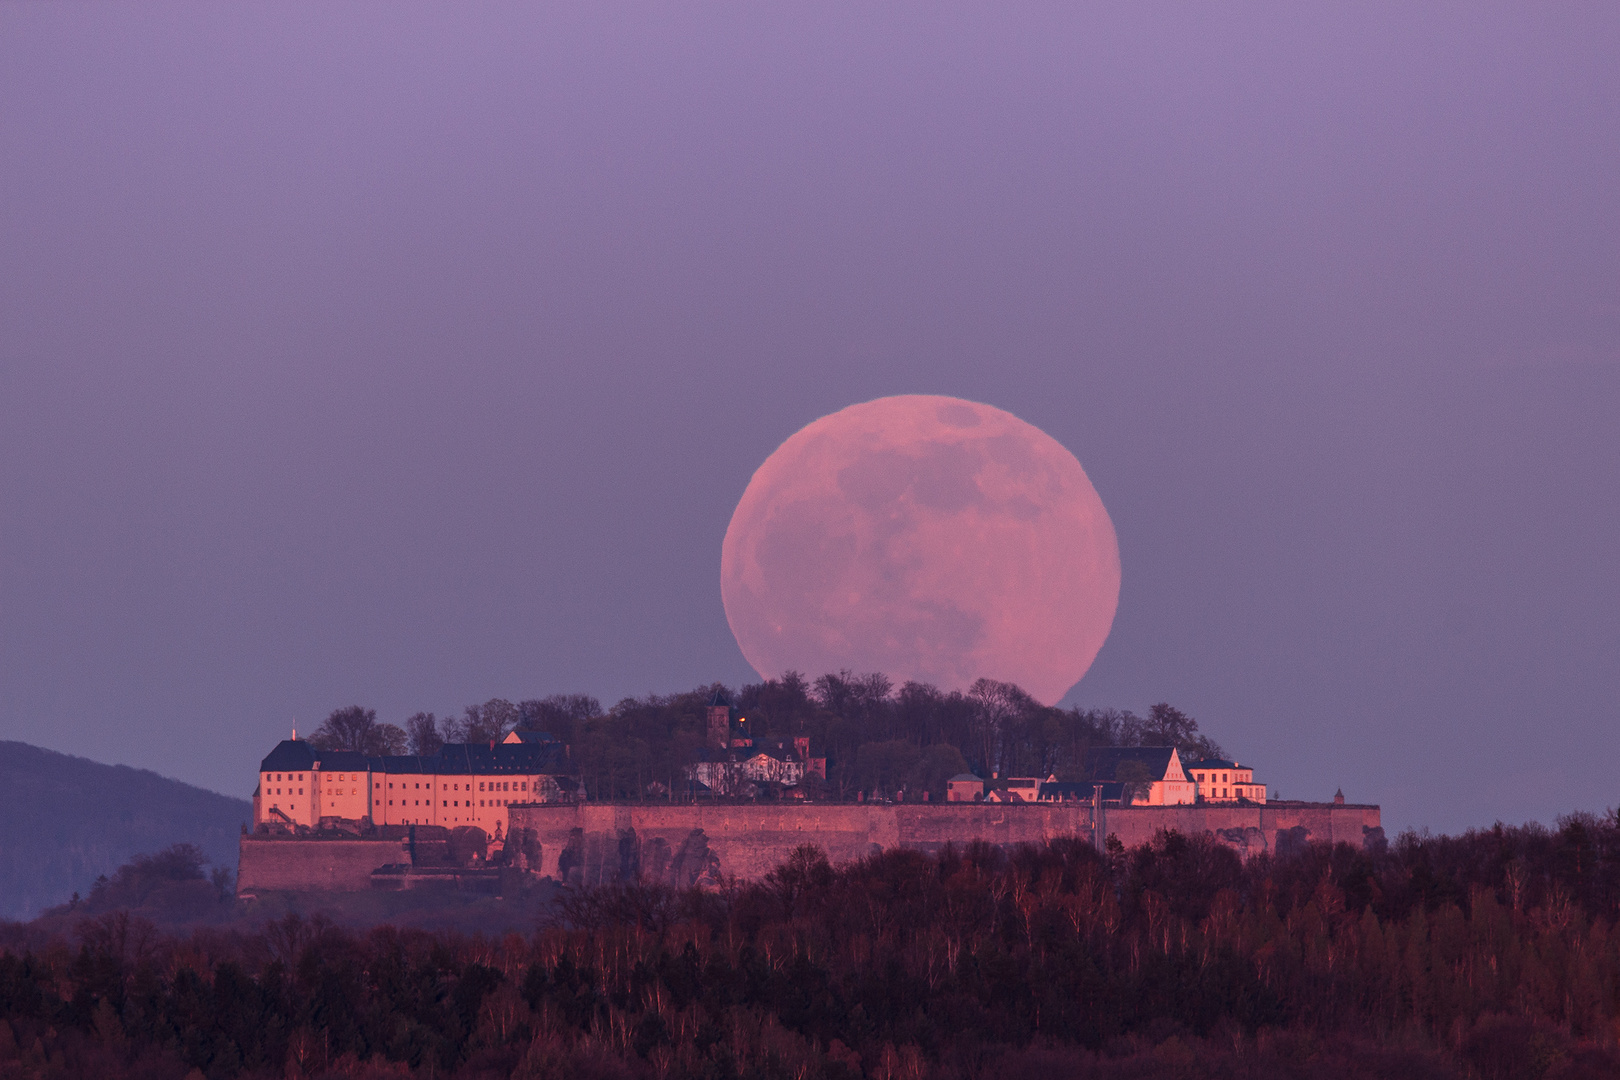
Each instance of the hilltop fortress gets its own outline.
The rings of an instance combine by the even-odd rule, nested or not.
[[[581,885],[646,879],[683,887],[762,877],[802,844],[821,848],[837,863],[896,848],[931,852],[981,841],[1004,848],[1072,837],[1102,849],[1110,839],[1129,847],[1149,842],[1162,830],[1210,836],[1247,858],[1325,842],[1374,847],[1384,842],[1379,806],[1268,800],[1248,768],[1226,760],[1182,763],[1173,747],[1110,748],[1098,754],[1090,781],[1061,783],[1054,779],[953,777],[946,802],[752,800],[729,794],[763,771],[774,777],[823,773],[826,765],[800,743],[760,749],[744,739],[702,757],[705,799],[589,804],[563,744],[538,732],[514,732],[497,744],[450,744],[431,757],[381,757],[318,749],[297,738],[281,742],[262,762],[254,798],[255,829],[241,837],[239,892],[398,889],[433,884],[497,891],[540,877]]]

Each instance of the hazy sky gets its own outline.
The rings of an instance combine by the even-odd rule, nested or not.
[[[276,4],[0,5],[0,736],[139,766],[244,797],[274,740],[354,701],[391,720],[486,699],[581,691],[612,699],[753,677],[727,630],[718,586],[720,538],[754,467],[813,417],[887,393],[942,393],[993,403],[1044,429],[1078,455],[1116,522],[1124,581],[1114,633],[1070,702],[1136,708],[1175,702],[1285,796],[1380,801],[1387,825],[1452,829],[1614,806],[1620,658],[1620,10],[1609,4],[1116,4]]]

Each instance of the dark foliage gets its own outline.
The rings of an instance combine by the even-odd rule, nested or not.
[[[334,710],[310,738],[311,745],[323,749],[352,751],[370,755],[404,754],[408,746],[409,738],[407,731],[393,724],[377,723],[375,711],[356,705]]]
[[[897,688],[882,674],[859,675],[845,671],[809,681],[795,672],[733,691],[717,683],[679,694],[626,698],[604,712],[597,699],[582,695],[557,695],[513,704],[499,699],[466,708],[461,718],[436,721],[432,714],[418,713],[405,723],[411,746],[437,746],[440,742],[496,740],[512,729],[544,730],[568,744],[591,799],[631,801],[681,791],[685,768],[707,740],[707,708],[717,690],[734,702],[739,731],[760,739],[809,736],[814,754],[828,758],[827,783],[819,796],[852,799],[858,791],[874,797],[943,798],[946,779],[970,768],[982,775],[1082,778],[1085,752],[1093,746],[1177,745],[1186,760],[1221,755],[1221,747],[1199,732],[1196,720],[1167,704],[1154,705],[1145,719],[1128,711],[1064,709],[1043,706],[1015,685],[981,679],[964,693],[911,682]]]
[[[626,885],[568,894],[534,935],[493,940],[381,927],[360,935],[315,919],[282,918],[251,934],[201,930],[182,940],[118,911],[83,920],[69,939],[15,924],[0,928],[0,1076],[164,1076],[769,1077],[1419,1078],[1569,1080],[1620,1075],[1620,827],[1613,818],[1573,815],[1555,830],[1498,828],[1457,837],[1406,836],[1380,852],[1321,846],[1245,864],[1212,840],[1164,833],[1150,846],[1101,854],[1075,840],[1010,852],[980,844],[932,857],[899,850],[835,869],[813,848],[799,849],[764,881],[712,893]],[[110,879],[107,891],[197,879],[200,863],[183,849],[141,862]]]

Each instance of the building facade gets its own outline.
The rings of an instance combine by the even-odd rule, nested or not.
[[[1121,805],[1161,806],[1193,804],[1197,797],[1197,785],[1187,776],[1175,747],[1106,747],[1092,749],[1087,756],[1090,782],[1104,785],[1103,799],[1111,801],[1116,797]],[[1117,790],[1110,785],[1121,785]]]
[[[506,808],[514,804],[567,802],[582,798],[564,744],[526,732],[511,734],[500,744],[448,744],[433,756],[370,756],[350,751],[322,750],[296,738],[281,742],[262,762],[253,800],[255,827],[312,828],[325,824],[476,826],[492,836],[509,828]]]
[[[717,691],[708,706],[706,717],[706,745],[697,750],[694,761],[685,767],[686,778],[719,797],[734,797],[745,793],[749,784],[772,784],[792,788],[812,776],[826,780],[826,757],[812,757],[809,737],[779,738],[754,738],[746,717],[736,717],[730,699],[721,691]]]
[[[1253,781],[1253,769],[1230,760],[1218,759],[1207,759],[1191,763],[1186,768],[1197,788],[1197,797],[1204,802],[1232,802],[1245,801],[1262,804],[1266,802],[1266,785]]]

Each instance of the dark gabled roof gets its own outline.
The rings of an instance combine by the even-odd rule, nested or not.
[[[487,744],[445,744],[438,757],[444,764],[440,771],[459,773],[504,773],[517,774],[571,772],[563,743],[551,742],[543,744],[497,744],[492,747]]]
[[[963,782],[970,782],[983,783],[984,781],[976,775],[971,773],[962,773],[954,776],[949,779],[948,783]]]
[[[312,771],[315,757],[312,749],[305,740],[282,740],[261,763],[260,771]]]
[[[371,759],[373,771],[389,774],[414,774],[435,773],[445,771],[432,767],[438,762],[436,757],[388,755]]]
[[[313,749],[312,755],[316,764],[322,772],[349,771],[365,771],[370,770],[372,758],[358,752],[345,750],[329,750]]]
[[[312,771],[318,766],[322,772],[367,771],[394,774],[561,774],[574,772],[564,744],[552,740],[502,744],[446,744],[439,754],[431,756],[368,756],[353,751],[316,749],[304,740],[283,740],[261,763],[260,771]]]
[[[436,756],[384,756],[369,759],[373,771],[395,774],[458,775],[473,774],[560,774],[573,772],[564,744],[554,741],[543,743],[498,744],[492,749],[486,744],[446,744]]]
[[[1205,759],[1188,764],[1184,762],[1183,769],[1201,769],[1205,770],[1216,769],[1228,770],[1233,769],[1246,768],[1235,762],[1223,759]]]
[[[515,736],[519,739],[521,744],[541,744],[555,741],[549,732],[525,730],[514,730],[508,737]]]
[[[1143,766],[1154,781],[1162,779],[1168,770],[1174,747],[1165,746],[1161,747],[1101,747],[1090,750],[1087,755],[1087,764],[1091,780],[1109,782],[1116,781],[1118,768],[1127,762],[1136,762]]]

